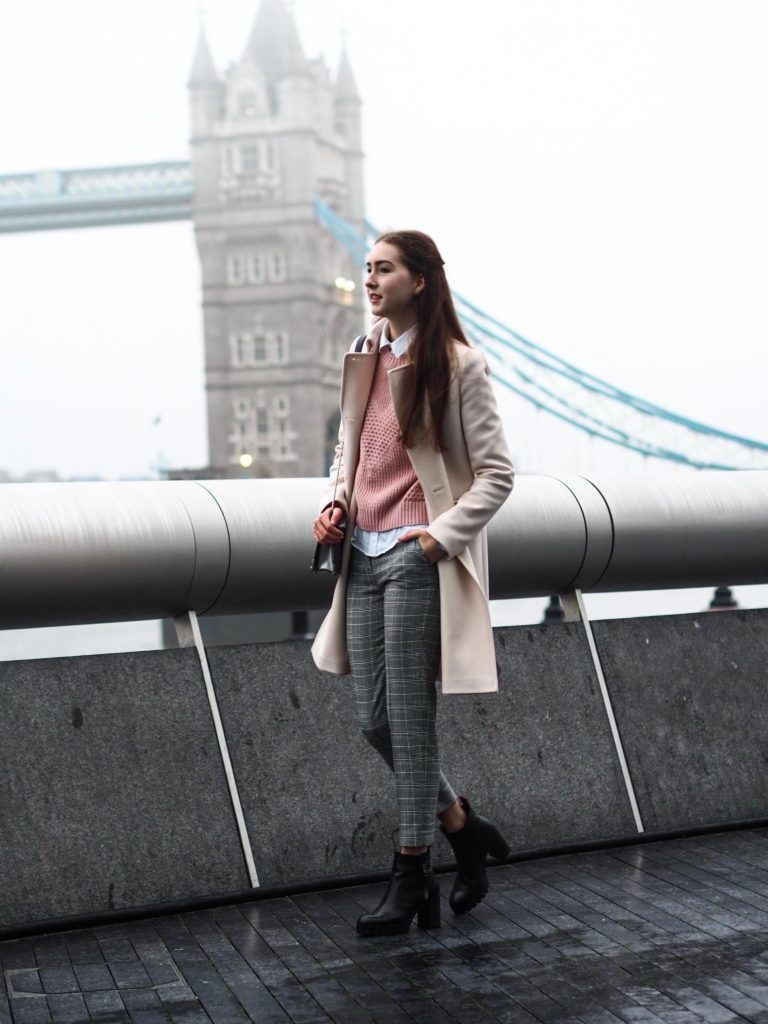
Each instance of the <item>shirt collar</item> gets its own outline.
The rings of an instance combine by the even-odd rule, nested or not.
[[[393,341],[390,340],[389,333],[389,324],[386,322],[381,332],[379,345],[380,350],[389,345],[394,356],[399,358],[406,354],[410,344],[415,336],[417,328],[416,324],[413,325],[397,338]]]

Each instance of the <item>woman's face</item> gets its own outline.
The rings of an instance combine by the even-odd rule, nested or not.
[[[375,315],[399,320],[406,319],[416,320],[417,297],[424,289],[424,280],[422,274],[413,274],[404,263],[398,247],[380,240],[371,248],[366,267],[367,273],[365,284],[372,310]]]

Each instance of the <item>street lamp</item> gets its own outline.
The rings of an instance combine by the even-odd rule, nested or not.
[[[339,276],[335,279],[334,284],[336,291],[336,299],[342,304],[347,305],[351,305],[353,300],[353,293],[356,287],[355,282],[342,276]]]

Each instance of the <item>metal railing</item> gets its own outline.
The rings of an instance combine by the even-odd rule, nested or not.
[[[329,603],[332,579],[308,572],[314,543],[310,526],[325,485],[319,479],[178,482],[0,484],[0,629],[173,617],[186,613],[225,614],[321,608]],[[575,591],[616,591],[768,582],[768,471],[623,478],[523,476],[489,528],[492,598],[533,597]]]

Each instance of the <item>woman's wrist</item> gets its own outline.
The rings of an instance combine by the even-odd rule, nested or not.
[[[447,551],[429,532],[425,531],[420,536],[419,540],[428,556],[434,561],[438,561],[447,556]]]

